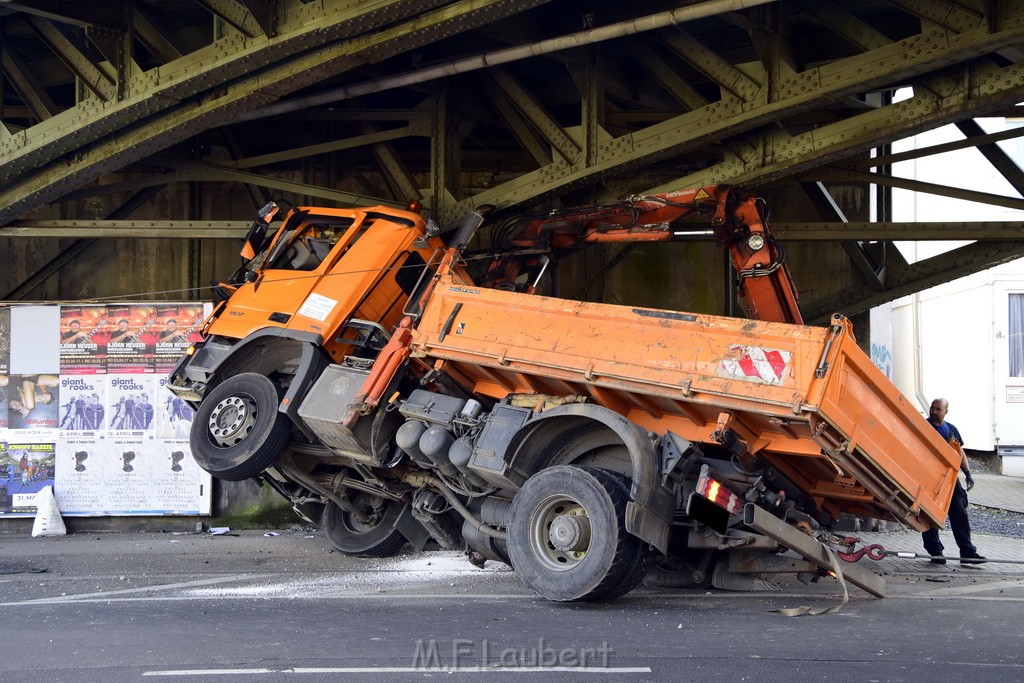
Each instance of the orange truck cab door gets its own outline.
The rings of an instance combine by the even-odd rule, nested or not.
[[[377,207],[373,210],[333,209],[296,209],[286,217],[260,263],[232,296],[207,333],[240,339],[262,328],[277,327],[318,336],[329,352],[342,327],[352,318],[367,320],[389,329],[398,322],[405,301],[424,265],[423,251],[429,259],[430,247],[415,248],[412,243],[425,235],[425,222],[419,214]]]

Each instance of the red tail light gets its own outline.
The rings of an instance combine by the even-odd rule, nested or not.
[[[716,480],[710,475],[709,468],[705,465],[701,470],[697,485],[697,492],[702,496],[732,514],[739,514],[744,501],[736,494]]]

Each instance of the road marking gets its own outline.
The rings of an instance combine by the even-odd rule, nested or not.
[[[545,600],[537,595],[464,594],[453,593],[433,594],[411,594],[394,593],[390,594],[312,595],[308,594],[298,595],[281,595],[263,596],[259,595],[227,596],[217,599],[250,600],[311,600],[320,601],[343,600],[396,600],[400,599],[419,600],[451,599],[468,600],[476,600],[488,602],[518,599],[542,602]],[[176,596],[104,597],[111,594],[89,594],[80,596],[66,596],[51,598],[45,598],[0,604],[0,606],[32,606],[52,604],[66,604],[128,602],[186,601],[209,601],[209,596],[180,595]]]
[[[983,584],[975,584],[963,586],[952,586],[944,588],[939,588],[930,590],[926,593],[919,593],[922,595],[926,595],[938,597],[948,595],[961,595],[1008,588],[1024,588],[1024,579],[1013,579]]]
[[[328,674],[351,673],[388,674],[409,673],[528,673],[549,672],[556,673],[573,672],[613,674],[652,673],[651,667],[596,667],[582,666],[578,667],[560,666],[543,667],[539,666],[504,667],[500,666],[434,667],[343,667],[268,669],[216,669],[147,671],[142,676],[181,677],[215,675],[291,674]]]
[[[455,599],[488,602],[515,600],[543,602],[543,598],[532,593],[513,594],[448,592],[444,593],[402,592],[400,587],[393,592],[362,592],[357,589],[349,589],[345,592],[332,592],[328,590],[302,590],[281,592],[276,584],[273,591],[261,592],[259,581],[281,575],[235,575],[112,591],[83,593],[0,603],[5,607],[66,604],[128,602],[191,601],[209,600],[212,596],[203,587],[232,582],[243,583],[237,590],[228,587],[214,597],[229,600],[294,600],[341,601],[450,601]],[[787,599],[806,600],[811,599],[832,600],[836,595],[825,593],[753,592],[728,592],[683,591],[674,593],[636,592],[625,600],[639,602],[678,603],[699,600],[766,600],[772,602]],[[888,600],[913,600],[928,599],[982,601],[1024,602],[1024,597],[973,595],[996,590],[1024,588],[1024,578],[888,595]],[[181,595],[166,595],[167,591],[181,590]],[[857,599],[868,599],[865,594]]]
[[[27,600],[15,602],[0,603],[0,606],[10,606],[48,604],[77,602],[95,602],[108,601],[110,596],[144,593],[169,590],[236,581],[252,578],[250,574],[238,575],[170,584],[162,584],[132,589],[126,589],[96,593],[79,594]]]

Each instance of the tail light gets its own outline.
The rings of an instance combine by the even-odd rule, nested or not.
[[[743,500],[725,485],[713,478],[710,469],[707,465],[703,465],[697,484],[697,493],[723,509],[734,515],[739,514],[743,504]]]

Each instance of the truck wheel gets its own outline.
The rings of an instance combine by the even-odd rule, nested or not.
[[[242,373],[226,379],[207,394],[196,412],[190,434],[190,445],[194,458],[203,469],[220,479],[228,481],[239,481],[256,476],[274,462],[287,445],[291,430],[291,422],[288,417],[278,411],[280,395],[278,386],[266,376],[255,373]]]
[[[647,545],[626,531],[624,519],[628,496],[620,478],[604,470],[569,466],[557,466],[542,470],[529,479],[513,499],[508,536],[508,548],[513,567],[523,582],[542,596],[555,601],[593,601],[612,598],[625,593],[639,583],[646,564],[642,555],[649,551]]]
[[[380,507],[371,508],[371,513],[363,517],[341,508],[334,503],[328,503],[325,507],[322,520],[322,526],[333,546],[342,553],[349,556],[382,558],[397,554],[406,544],[406,537],[393,526],[402,513],[403,505],[393,500],[384,500]],[[353,503],[368,505],[376,499],[366,494],[357,494]]]
[[[620,583],[610,589],[601,599],[610,600],[625,594],[642,584],[654,565],[655,554],[653,547],[636,538],[638,545],[638,551],[630,568],[624,575]],[[622,494],[628,502],[630,496],[631,478],[617,471],[605,470],[605,472],[614,478],[621,488]]]

